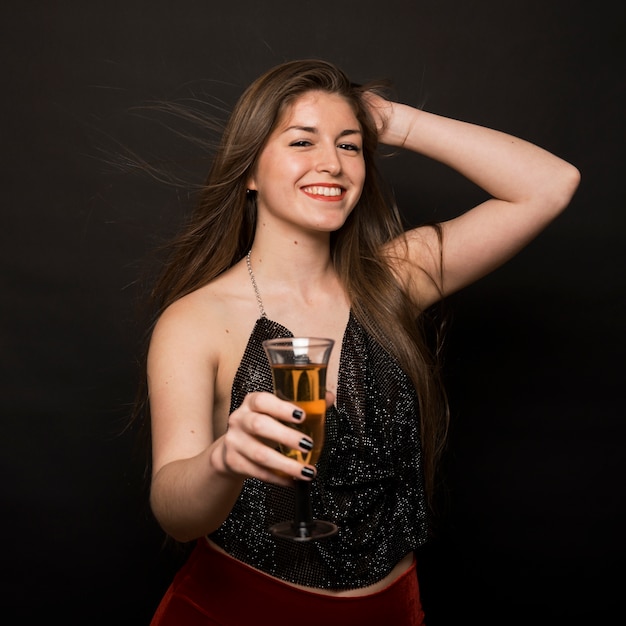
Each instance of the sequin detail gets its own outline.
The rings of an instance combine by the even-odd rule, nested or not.
[[[404,556],[424,543],[427,537],[427,511],[422,476],[418,400],[409,378],[394,359],[376,342],[350,314],[342,342],[336,403],[327,413],[325,446],[317,466],[318,474],[312,485],[313,515],[335,522],[340,528],[338,535],[318,542],[297,544],[273,537],[267,528],[274,523],[292,518],[294,509],[293,490],[264,483],[255,479],[246,480],[239,497],[228,518],[210,538],[234,557],[268,574],[289,582],[324,589],[350,589],[368,586],[384,578]],[[271,373],[262,345],[264,339],[294,336],[285,327],[262,316],[257,320],[234,380],[231,398],[231,412],[239,406],[249,391],[272,391]]]

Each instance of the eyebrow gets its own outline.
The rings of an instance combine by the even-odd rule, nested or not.
[[[283,131],[285,133],[292,130],[297,130],[305,132],[315,134],[319,134],[318,128],[307,126],[294,125],[287,128]],[[342,131],[338,136],[341,137],[356,134],[361,135],[362,131],[358,129],[347,129]]]

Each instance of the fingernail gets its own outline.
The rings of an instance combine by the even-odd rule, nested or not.
[[[299,444],[299,447],[303,450],[309,452],[307,451],[311,451],[313,448],[313,441],[305,437],[304,437],[300,440]]]
[[[314,478],[315,474],[314,470],[308,467],[303,467],[301,471],[301,475],[306,478]]]
[[[292,417],[295,419],[300,420],[302,419],[304,414],[302,410],[296,409],[292,412]]]

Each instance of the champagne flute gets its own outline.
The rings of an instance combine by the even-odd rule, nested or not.
[[[272,372],[274,392],[279,398],[292,402],[301,408],[306,414],[305,422],[292,426],[307,435],[314,441],[314,448],[309,452],[279,446],[282,453],[305,464],[315,464],[318,460],[323,446],[326,410],[326,377],[327,367],[334,340],[325,338],[298,337],[267,340],[262,343],[269,360]],[[276,536],[297,541],[305,541],[316,540],[336,534],[338,530],[335,524],[313,518],[310,492],[312,482],[295,479],[294,483],[295,489],[295,519],[276,524],[269,529]]]

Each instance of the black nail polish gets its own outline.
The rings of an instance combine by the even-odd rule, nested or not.
[[[298,420],[300,420],[302,419],[304,414],[302,410],[296,409],[292,412],[292,417]]]
[[[304,437],[300,440],[299,444],[299,447],[303,450],[309,452],[307,451],[311,451],[313,448],[313,441],[305,437]]]
[[[302,476],[306,478],[310,478],[312,479],[315,475],[315,474],[314,470],[308,467],[303,467],[301,471]]]

